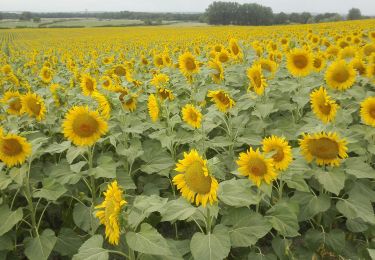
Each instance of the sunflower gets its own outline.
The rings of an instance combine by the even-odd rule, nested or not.
[[[147,103],[149,114],[153,122],[156,122],[158,120],[159,116],[160,109],[158,104],[157,99],[154,94],[151,94],[148,99],[148,105]]]
[[[366,73],[366,68],[365,64],[361,58],[359,57],[355,57],[351,62],[351,66],[357,71],[359,75],[365,75]]]
[[[44,66],[44,68],[43,66],[40,72],[40,77],[43,82],[47,84],[51,82],[53,77],[52,70],[48,67]]]
[[[187,77],[191,76],[192,74],[200,72],[199,71],[199,65],[194,56],[194,55],[189,52],[186,52],[180,56],[179,59],[179,68],[183,74]]]
[[[112,73],[117,76],[120,77],[126,76],[127,74],[127,70],[125,66],[121,64],[117,64],[119,65],[115,65],[112,69]]]
[[[97,218],[99,218],[101,224],[105,225],[105,233],[108,240],[110,244],[114,245],[118,245],[120,236],[120,227],[119,218],[121,211],[122,207],[127,203],[123,198],[123,190],[118,186],[117,181],[113,181],[112,183],[108,184],[106,192],[104,192],[105,200],[100,204],[94,208],[99,209],[95,214]]]
[[[299,142],[302,155],[305,157],[306,161],[310,163],[315,159],[318,165],[324,165],[339,166],[341,159],[348,157],[347,152],[347,148],[345,139],[340,139],[337,133],[327,132],[329,133],[321,132],[322,133],[307,134],[303,134],[302,139],[299,139]]]
[[[301,77],[306,76],[310,74],[313,68],[313,59],[312,54],[308,51],[304,49],[293,49],[287,56],[287,67],[289,71],[293,76],[297,77]]]
[[[223,90],[212,91],[210,90],[207,95],[209,97],[211,97],[211,101],[215,102],[216,105],[219,110],[223,112],[227,112],[229,108],[230,109],[235,105],[235,101]]]
[[[372,79],[375,83],[374,79],[375,81],[375,62],[371,62],[373,63],[368,64],[366,68],[366,76],[370,79]]]
[[[182,109],[182,116],[184,121],[188,124],[194,128],[200,128],[201,126],[202,115],[201,113],[197,108],[190,104],[186,104]]]
[[[9,134],[4,136],[1,133],[0,138],[0,160],[4,162],[8,167],[12,167],[12,166],[24,163],[26,159],[31,153],[31,146],[25,138],[14,134]]]
[[[143,55],[142,55],[140,59],[141,63],[141,64],[145,66],[149,64],[149,62],[147,58]]]
[[[375,43],[369,43],[365,45],[362,48],[362,52],[364,56],[368,57],[373,53],[375,53]]]
[[[267,85],[267,83],[263,75],[261,65],[259,64],[255,64],[247,70],[247,75],[250,81],[250,83],[248,89],[249,90],[252,88],[257,95],[263,95],[265,88]]]
[[[363,102],[362,100],[361,105],[360,114],[362,119],[364,123],[373,127],[375,127],[375,97],[367,97]]]
[[[315,72],[319,72],[325,67],[326,61],[324,55],[322,53],[318,53],[314,55],[313,60],[313,69]]]
[[[267,77],[272,79],[277,70],[277,66],[278,67],[276,62],[270,59],[262,58],[261,58],[254,62],[254,65],[258,65],[259,64],[261,66],[262,72],[265,75],[269,74],[268,75]]]
[[[35,93],[33,93],[29,92],[21,97],[21,105],[22,103],[21,113],[27,113],[29,116],[34,117],[39,121],[43,120],[45,118],[46,108],[43,100],[40,96]]]
[[[100,82],[102,83],[103,88],[104,88],[110,91],[112,90],[112,84],[113,86],[112,79],[108,76],[103,76],[100,78]]]
[[[255,152],[251,147],[248,151],[240,153],[239,158],[236,162],[239,167],[238,169],[241,175],[246,176],[254,183],[259,187],[264,180],[268,185],[277,178],[277,172],[275,171],[272,158],[267,158],[262,154],[260,152],[258,148]]]
[[[242,51],[239,46],[237,40],[233,38],[231,38],[229,42],[229,48],[231,52],[232,56],[235,60],[242,60],[243,56]]]
[[[133,112],[135,111],[137,104],[137,97],[139,96],[135,95],[130,95],[122,102],[122,106],[127,110]]]
[[[107,99],[104,95],[97,91],[95,91],[94,93],[93,91],[92,97],[94,98],[98,105],[98,110],[101,116],[106,119],[109,119],[111,111],[110,103],[109,103]]]
[[[339,52],[339,57],[340,59],[344,59],[349,61],[355,57],[358,52],[357,48],[350,46],[348,46],[346,47]]]
[[[173,179],[174,184],[181,193],[183,197],[187,199],[189,202],[194,203],[194,200],[197,206],[201,204],[205,208],[208,201],[211,205],[217,201],[217,195],[218,183],[216,179],[209,174],[207,166],[207,160],[205,160],[200,156],[196,150],[192,150],[188,153],[184,153],[184,159],[180,160],[176,165],[176,171],[180,173],[176,175]]]
[[[157,67],[162,67],[164,64],[163,55],[161,54],[156,54],[153,59],[154,61],[154,65]]]
[[[320,87],[320,88],[313,91],[310,95],[310,101],[312,108],[312,110],[317,117],[325,123],[331,122],[335,118],[338,107],[337,103],[333,100],[331,98],[327,93],[326,89],[324,87]]]
[[[93,94],[96,90],[96,86],[97,86],[96,80],[89,75],[87,74],[83,74],[81,78],[81,84],[80,84],[82,91],[84,95],[89,96]]]
[[[3,97],[2,100],[3,103],[7,104],[8,108],[7,109],[7,113],[15,115],[20,115],[21,113],[22,104],[21,101],[21,95],[18,91],[12,92],[14,91],[9,91],[5,92]]]
[[[92,111],[86,106],[75,106],[67,112],[64,121],[62,125],[64,136],[78,146],[89,146],[93,144],[103,135],[107,132],[108,128],[107,122],[101,117],[97,111]]]
[[[356,72],[352,65],[351,65],[343,60],[338,60],[334,62],[328,67],[328,68],[325,74],[325,79],[328,85],[334,89],[343,90],[350,88],[354,83],[356,78]]]
[[[230,53],[225,49],[222,49],[221,52],[217,53],[216,55],[216,59],[220,61],[221,63],[225,63],[229,61],[230,57]]]
[[[13,69],[12,68],[9,64],[6,64],[1,67],[1,71],[4,75],[8,75],[13,73]]]
[[[162,99],[160,100],[167,100],[167,99],[171,101],[172,100],[174,99],[174,96],[172,91],[166,88],[160,87],[158,89],[157,87],[157,92],[158,96]]]
[[[165,74],[161,73],[156,73],[158,74],[153,75],[153,77],[151,81],[151,84],[156,87],[164,86],[168,84],[170,79],[169,80],[169,76]]]
[[[285,139],[284,137],[271,136],[271,137],[264,138],[262,142],[262,148],[265,154],[270,153],[274,153],[272,156],[274,168],[281,171],[286,170],[292,161],[292,156],[291,147]]]
[[[224,80],[224,72],[223,67],[220,61],[213,59],[208,62],[209,69],[210,68],[215,71],[211,75],[213,81],[218,84],[219,83],[223,80]]]

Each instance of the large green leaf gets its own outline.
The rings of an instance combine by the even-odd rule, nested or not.
[[[255,244],[259,239],[263,237],[269,232],[272,227],[270,223],[261,215],[253,212],[247,208],[240,208],[236,209],[231,209],[229,213],[222,218],[222,224],[229,226],[229,234],[231,239],[231,243],[232,247],[247,247]]]
[[[278,231],[280,235],[287,237],[294,237],[299,235],[298,231],[299,229],[298,221],[297,217],[298,211],[298,204],[290,202],[282,201],[276,204],[270,209],[267,212],[267,217],[274,229]]]
[[[80,203],[76,203],[73,210],[73,220],[76,225],[83,230],[87,232],[92,231],[94,232],[99,226],[99,221],[98,219],[94,217],[92,208],[84,205]]]
[[[162,221],[168,221],[185,220],[192,216],[195,212],[197,208],[193,206],[183,198],[182,197],[178,199],[170,201],[164,206],[161,212],[162,218],[161,222]]]
[[[233,179],[226,181],[221,182],[219,185],[218,196],[221,201],[226,204],[231,206],[240,207],[258,204],[261,198],[256,192],[252,190],[250,181],[246,179],[237,179],[233,178]]]
[[[52,230],[48,229],[47,229],[43,231],[43,233],[33,238],[26,238],[24,242],[25,244],[25,255],[31,260],[47,260],[53,249],[57,240],[57,238]]]
[[[310,219],[317,214],[321,212],[327,211],[330,207],[330,198],[325,194],[324,194],[317,196],[313,195],[310,193],[300,192],[296,192],[292,198],[291,201],[298,203],[300,209],[298,217],[299,221],[304,221]]]
[[[340,169],[330,169],[332,170],[326,172],[324,171],[316,171],[315,175],[320,184],[324,187],[324,189],[337,195],[340,193],[340,192],[344,187],[346,177],[344,172]]]
[[[373,207],[369,199],[364,198],[361,196],[350,196],[349,198],[345,200],[341,200],[336,203],[336,207],[339,212],[349,219],[361,218],[364,221],[370,224],[375,224],[375,219]]]
[[[155,229],[150,225],[146,223],[142,223],[140,232],[134,233],[136,232],[130,232],[126,233],[126,241],[130,248],[138,252],[146,254],[157,255],[173,255],[166,240],[163,236],[158,233],[156,229]]]
[[[43,198],[47,200],[54,201],[55,201],[63,195],[67,190],[64,186],[58,183],[57,183],[52,179],[45,179],[47,180],[43,183],[43,187],[39,190],[38,190],[33,193],[33,197],[38,198]]]
[[[83,244],[79,249],[78,253],[74,255],[72,259],[75,260],[105,260],[109,259],[109,255],[107,250],[102,248],[103,244],[103,237],[100,235],[94,235]]]
[[[57,238],[57,241],[55,246],[54,251],[58,252],[63,256],[71,256],[75,254],[78,250],[82,243],[82,241],[78,234],[73,231],[73,230],[66,228],[62,228]]]
[[[0,236],[1,236],[7,232],[11,229],[12,229],[14,225],[18,223],[23,217],[23,213],[22,208],[18,208],[17,210],[13,211],[10,210],[7,205],[4,205],[0,207]]]
[[[375,169],[374,169],[368,164],[364,162],[362,158],[358,157],[353,157],[355,158],[348,158],[345,162],[345,172],[356,177],[357,178],[368,178],[375,179]]]
[[[199,232],[194,234],[191,240],[190,246],[192,255],[193,255],[194,259],[216,260],[223,259],[227,257],[230,251],[231,246],[230,241],[228,230],[225,226],[221,225],[217,225],[212,233],[204,234]]]

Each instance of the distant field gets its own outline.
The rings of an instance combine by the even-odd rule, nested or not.
[[[104,20],[93,18],[43,18],[40,22],[26,21],[21,21],[13,19],[5,20],[0,21],[0,28],[18,28],[23,27],[36,28],[41,27],[45,28],[62,27],[94,27],[117,26],[125,26],[144,25],[144,22],[140,20],[114,19],[102,19]],[[201,23],[189,22],[163,21],[163,24],[168,26],[172,25],[175,26],[201,26],[207,24]]]

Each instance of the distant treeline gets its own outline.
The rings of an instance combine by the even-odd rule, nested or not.
[[[146,24],[161,24],[161,21],[193,21],[206,22],[215,25],[261,25],[284,24],[298,23],[299,24],[314,23],[345,20],[345,19],[352,20],[370,18],[361,15],[361,11],[356,8],[350,9],[347,15],[343,16],[337,13],[326,13],[314,15],[308,12],[296,13],[287,14],[283,12],[279,13],[273,13],[272,9],[255,3],[249,3],[241,4],[234,2],[226,2],[216,1],[208,6],[205,13],[159,13],[137,12],[126,11],[112,12],[74,12],[34,13],[30,12],[16,13],[10,13],[0,12],[0,19],[8,19],[31,20],[39,23],[41,18],[79,18],[118,19],[141,20]]]
[[[328,13],[313,15],[308,12],[287,14],[283,12],[279,13],[273,13],[272,9],[255,3],[250,3],[240,4],[236,2],[227,2],[215,1],[206,9],[205,18],[209,24],[220,25],[227,25],[231,24],[236,25],[261,25],[284,24],[297,23],[302,24],[344,20],[345,19],[352,20],[368,18],[361,15],[360,9],[354,8],[350,9],[348,14],[344,17],[337,13]]]
[[[118,19],[141,20],[156,20],[179,21],[198,21],[202,15],[201,13],[153,13],[141,12],[121,11],[119,12],[85,12],[87,13],[79,12],[64,12],[44,13],[24,12],[20,14],[12,13],[0,13],[0,19],[11,19],[30,20],[36,18],[81,18],[85,17],[89,18],[106,19]]]

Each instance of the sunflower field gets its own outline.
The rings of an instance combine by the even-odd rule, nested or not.
[[[375,19],[348,22],[262,27],[166,27],[15,29],[0,30],[0,259],[90,259],[94,260],[117,259],[194,259],[201,260],[232,259],[375,259]]]

